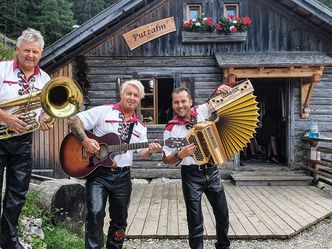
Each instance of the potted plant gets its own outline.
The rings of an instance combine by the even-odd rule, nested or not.
[[[182,27],[182,43],[205,43],[228,42],[242,42],[246,41],[247,33],[248,28],[252,25],[252,21],[248,16],[242,17],[237,17],[233,16],[225,17],[220,17],[216,23],[211,17],[204,17],[204,16],[188,20],[184,20]]]

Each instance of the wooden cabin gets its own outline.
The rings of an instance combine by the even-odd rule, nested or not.
[[[255,89],[255,94],[259,103],[261,117],[254,144],[232,158],[220,170],[225,177],[245,165],[265,164],[272,167],[273,162],[268,162],[268,142],[271,136],[275,137],[279,164],[290,170],[300,169],[307,163],[305,159],[308,152],[303,149],[302,137],[313,121],[317,121],[320,134],[332,137],[332,11],[323,5],[313,0],[131,0],[121,0],[50,46],[44,52],[41,65],[52,77],[62,75],[75,79],[84,91],[84,109],[118,101],[119,85],[125,80],[133,78],[141,80],[145,86],[147,95],[137,112],[148,127],[149,139],[161,139],[164,126],[172,116],[170,94],[175,87],[188,86],[197,105],[206,101],[217,86],[222,83],[250,79]],[[58,120],[52,133],[35,133],[34,152],[34,172],[58,178],[67,177],[61,169],[59,162],[59,147],[64,136],[68,133],[67,120]],[[252,20],[252,24],[246,32],[239,32],[232,34],[216,33],[188,32],[181,29],[183,21],[203,14],[217,22],[219,17],[233,14],[237,16],[249,16]],[[161,155],[155,155],[152,160],[142,161],[136,158],[132,177],[179,177],[180,171],[174,167],[165,167],[161,162]],[[152,34],[164,28],[164,34]],[[129,34],[131,41],[125,39]],[[256,152],[249,150],[256,147]]]

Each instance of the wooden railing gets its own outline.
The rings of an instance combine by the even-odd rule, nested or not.
[[[332,159],[331,161],[332,153],[332,148],[320,146],[320,142],[328,143],[332,143],[332,138],[322,137],[316,138],[312,138],[304,137],[303,140],[310,143],[310,156],[308,161],[310,166],[306,169],[312,174],[314,183],[322,182],[332,186]]]

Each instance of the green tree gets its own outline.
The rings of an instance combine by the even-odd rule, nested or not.
[[[0,23],[0,32],[4,33],[5,34],[9,37],[15,39],[19,36],[25,25],[25,21],[28,19],[27,16],[27,5],[24,0],[4,0],[4,3],[1,8]]]
[[[15,54],[15,49],[11,47],[9,47],[5,45],[2,43],[0,43],[0,61],[3,60],[11,59],[15,58],[16,52]]]
[[[46,46],[48,46],[68,33],[73,29],[72,27],[74,24],[74,15],[72,9],[72,3],[67,0],[42,0],[41,9],[41,17],[37,21],[41,22],[40,29],[44,35],[45,42]]]
[[[317,0],[320,2],[325,5],[331,9],[332,9],[332,0]]]
[[[115,3],[117,0],[104,0],[105,4],[105,6],[103,7],[107,8]]]
[[[41,20],[42,12],[42,1],[40,0],[31,0],[27,1],[29,2],[25,1],[28,6],[29,16],[28,15],[28,20],[25,21],[26,24],[24,28],[25,29],[30,27],[35,29],[40,30],[40,28],[43,24]],[[33,12],[34,13],[29,13],[31,12]]]
[[[116,0],[74,0],[73,4],[73,8],[75,19],[77,23],[76,24],[80,25],[87,21],[96,15],[116,2]]]
[[[41,26],[39,20],[41,13],[41,5],[40,0],[32,0],[28,1],[22,0],[14,0],[10,1],[8,0],[4,0],[4,4],[1,5],[0,26],[0,32],[5,34],[9,37],[15,40],[21,35],[22,31],[28,28],[33,28],[37,29]]]

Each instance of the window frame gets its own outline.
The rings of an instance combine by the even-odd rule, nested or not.
[[[158,107],[158,99],[156,95],[157,95],[158,91],[157,86],[158,88],[157,79],[154,77],[145,77],[138,80],[143,81],[152,81],[153,83],[153,93],[145,93],[145,96],[152,96],[153,98],[153,107],[142,107],[142,103],[141,102],[137,108],[138,113],[137,113],[140,118],[141,116],[142,121],[146,124],[158,124],[158,108],[155,107]],[[145,123],[144,120],[142,112],[142,110],[153,110],[153,117],[152,122]]]
[[[200,4],[187,4],[185,10],[185,16],[186,18],[184,19],[188,20],[192,19],[190,17],[190,8],[194,7],[197,8],[198,8],[198,17],[202,15],[202,5]]]
[[[227,17],[228,16],[227,13],[227,7],[235,7],[235,16],[239,17],[239,4],[235,3],[225,3],[223,7],[223,16]]]

